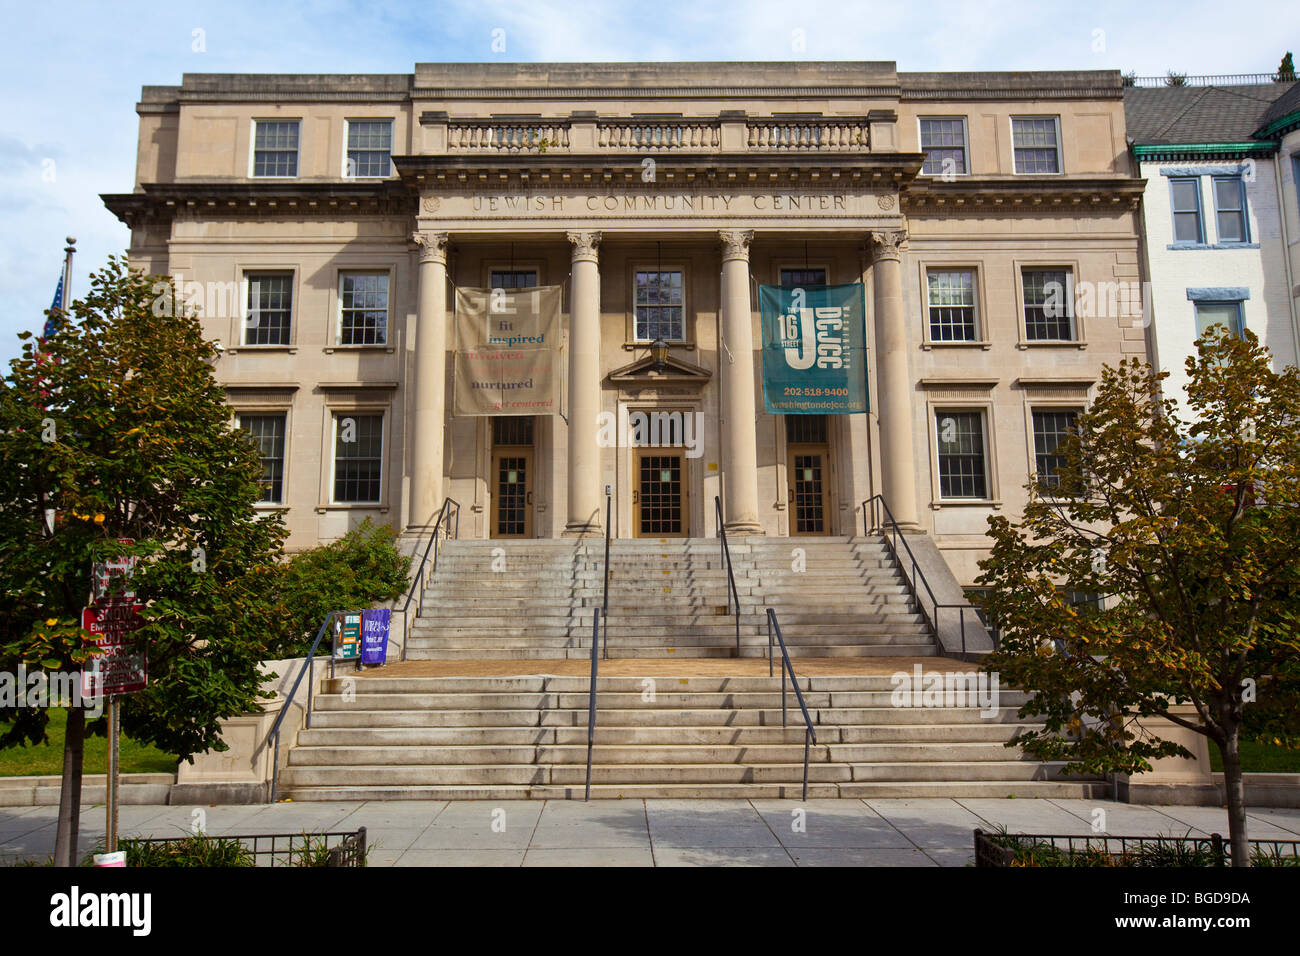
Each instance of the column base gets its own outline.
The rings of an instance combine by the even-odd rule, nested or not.
[[[562,538],[600,537],[604,537],[604,529],[598,524],[572,524],[567,526],[561,534]]]
[[[724,522],[724,530],[730,536],[762,536],[766,534],[759,522],[740,521],[733,522]]]

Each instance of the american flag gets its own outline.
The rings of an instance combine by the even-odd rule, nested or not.
[[[54,314],[49,315],[45,323],[42,335],[42,341],[53,334],[58,328],[63,318],[62,313],[64,306],[64,288],[63,273],[60,274],[50,310]]]

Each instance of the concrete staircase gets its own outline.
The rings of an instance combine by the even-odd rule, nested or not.
[[[604,540],[458,540],[445,543],[435,578],[424,594],[423,612],[413,622],[409,659],[543,659],[589,657],[593,609],[601,604],[604,575]],[[802,538],[768,539],[755,537],[732,541],[730,548],[741,609],[740,656],[764,656],[768,643],[765,607],[774,607],[792,657],[932,656],[937,650],[923,618],[910,607],[902,578],[880,538]],[[605,637],[610,657],[731,657],[736,655],[735,619],[727,614],[728,587],[718,539],[622,539],[611,542],[609,611]]]
[[[331,679],[317,700],[312,729],[302,731],[281,775],[280,791],[296,800],[582,798],[585,773],[588,678],[539,675],[515,677],[368,677]],[[763,677],[600,677],[592,796],[606,798],[800,798],[805,727],[793,693],[788,692],[789,726],[782,729],[780,679]],[[1024,759],[1019,750],[1002,746],[1026,726],[1014,714],[1024,695],[1003,692],[998,709],[986,716],[975,707],[892,707],[889,676],[815,676],[798,678],[818,734],[810,755],[809,797],[1029,796],[1096,797],[1108,791],[1101,781],[1061,777],[1058,766]]]

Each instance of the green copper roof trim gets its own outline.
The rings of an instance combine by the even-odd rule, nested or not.
[[[1258,138],[1267,138],[1286,131],[1287,128],[1294,125],[1300,124],[1300,109],[1280,118],[1254,134]]]
[[[1276,143],[1246,142],[1248,143],[1136,145],[1132,146],[1135,157],[1142,159],[1173,159],[1182,156],[1242,156],[1274,153],[1278,147]]]

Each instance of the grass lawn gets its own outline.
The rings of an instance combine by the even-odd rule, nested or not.
[[[1290,750],[1276,745],[1242,741],[1240,745],[1241,758],[1244,772],[1300,773],[1300,750]],[[1209,749],[1212,771],[1221,772],[1223,768],[1221,756],[1217,746],[1210,741]]]
[[[0,750],[0,777],[36,775],[59,775],[62,771],[63,750],[67,711],[61,708],[51,708],[48,729],[49,745],[13,747]],[[178,759],[151,746],[138,743],[123,735],[120,746],[122,773],[154,772],[175,773]],[[84,754],[84,774],[106,774],[108,738],[95,736],[86,739]]]

